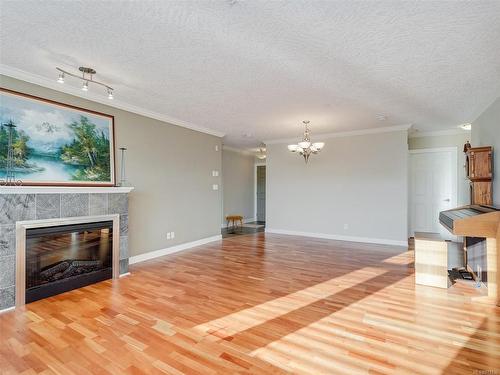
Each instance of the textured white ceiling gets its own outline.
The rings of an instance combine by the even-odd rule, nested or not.
[[[117,102],[127,103],[225,133],[225,144],[241,147],[255,147],[262,140],[300,136],[302,119],[311,119],[313,134],[337,132],[412,123],[423,131],[447,129],[475,119],[500,93],[500,1],[377,1],[252,1],[248,0],[99,2],[93,1],[2,1],[0,35],[2,64],[52,79],[57,77],[55,66],[74,70],[81,65],[93,66],[98,72],[98,78],[116,87]],[[376,120],[377,113],[387,115],[386,121]],[[80,86],[79,82],[67,80],[67,85]]]

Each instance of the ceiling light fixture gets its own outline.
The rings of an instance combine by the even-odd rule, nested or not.
[[[472,127],[472,124],[468,123],[464,123],[464,124],[459,125],[460,128],[464,130],[470,131]]]
[[[311,143],[310,136],[309,121],[303,121],[305,128],[302,141],[297,144],[288,145],[288,150],[291,152],[297,153],[303,156],[307,164],[309,158],[311,154],[316,154],[321,151],[325,144],[324,142],[319,142]]]
[[[266,158],[266,145],[262,142],[259,146],[259,153],[257,154],[257,158],[261,160],[267,159]]]
[[[110,100],[114,98],[113,94],[115,90],[110,86],[104,83],[94,80],[93,78],[96,72],[93,68],[85,67],[79,67],[79,71],[81,72],[81,76],[77,74],[73,74],[58,67],[55,68],[60,72],[58,77],[57,82],[64,83],[64,79],[65,75],[71,76],[84,81],[82,88],[83,91],[89,91],[89,83],[97,84],[104,87],[107,91],[107,95]]]

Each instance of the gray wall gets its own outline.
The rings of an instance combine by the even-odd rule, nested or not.
[[[115,133],[116,147],[127,147],[126,163],[128,180],[135,189],[129,196],[129,249],[132,256],[220,234],[220,224],[222,200],[221,190],[212,191],[212,184],[221,184],[220,177],[212,177],[212,170],[221,170],[221,138],[194,131],[101,104],[0,75],[0,83],[2,87],[45,98],[105,113],[115,116]],[[175,239],[167,241],[165,233],[175,231]],[[117,152],[117,171],[119,171],[119,156]],[[215,151],[215,145],[219,145],[219,151]]]
[[[255,156],[249,155],[227,149],[223,149],[222,156],[223,198],[223,224],[226,215],[237,214],[241,215],[246,219],[250,219],[254,218],[254,198],[255,194],[254,190]]]
[[[341,237],[352,237],[360,240],[379,239],[387,242],[398,241],[407,242],[407,163],[408,151],[406,130],[384,133],[325,139],[318,136],[315,139],[327,142],[324,149],[319,155],[313,155],[307,165],[300,156],[288,152],[286,144],[267,144],[267,227],[270,231],[279,230],[313,233]]]
[[[493,198],[494,204],[500,206],[500,96],[472,123],[472,141],[471,143],[473,147],[484,146],[493,146],[494,150],[494,170],[493,193]]]
[[[467,180],[464,166],[465,162],[465,155],[463,152],[463,147],[466,142],[471,140],[471,135],[468,131],[461,134],[418,137],[409,138],[409,150],[420,149],[425,149],[447,147],[457,147],[458,165],[457,164],[458,187],[458,191],[457,195],[458,205],[463,205],[470,204],[470,200],[469,181]]]

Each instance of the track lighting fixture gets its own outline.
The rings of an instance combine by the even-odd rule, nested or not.
[[[114,89],[110,86],[101,82],[94,80],[93,78],[96,72],[93,68],[85,67],[79,67],[79,71],[80,71],[82,75],[73,74],[58,67],[55,68],[59,71],[59,75],[57,81],[61,84],[65,82],[65,75],[69,76],[74,77],[83,81],[82,91],[88,92],[89,88],[89,83],[96,84],[102,86],[106,89],[108,99],[112,100],[114,97]]]

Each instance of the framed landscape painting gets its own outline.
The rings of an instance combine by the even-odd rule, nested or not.
[[[6,177],[9,145],[9,132],[11,139],[11,169],[15,174],[16,180],[21,180],[23,185],[115,186],[114,135],[114,117],[112,116],[0,88],[0,181]]]

